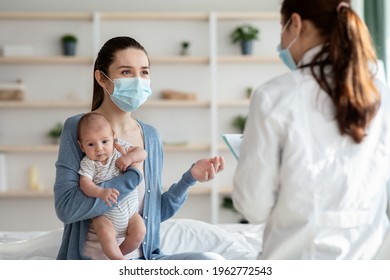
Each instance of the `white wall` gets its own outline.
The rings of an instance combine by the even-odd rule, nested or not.
[[[97,11],[102,12],[181,12],[238,11],[278,11],[280,7],[280,0],[186,0],[98,0],[70,0],[64,1],[56,0],[16,0],[10,1],[0,0],[0,12],[48,12],[53,11],[64,12],[68,11],[81,12]],[[56,218],[52,198],[28,199],[10,199],[0,198],[0,230],[21,230],[25,229],[42,230],[50,230],[62,225]],[[186,217],[197,216],[208,222],[210,211],[209,195],[192,195],[177,217]],[[56,79],[65,79],[55,83],[62,85],[60,90],[64,93],[74,91],[85,93],[90,92],[90,84],[83,81],[89,81],[89,76],[85,77],[80,67],[75,67],[74,71],[70,70],[72,74],[66,77],[56,77]],[[267,41],[261,41],[258,45],[260,53],[273,54],[279,39],[278,32],[272,28],[261,30]],[[273,72],[277,72],[281,69],[275,69],[271,71],[260,71],[255,65],[245,66],[258,74],[254,79],[247,78],[245,82],[255,87],[271,77]],[[19,123],[25,116],[18,115],[18,111],[7,115],[7,120],[0,118],[0,141],[7,142],[9,135],[2,133],[1,127],[5,126],[5,122],[12,120]],[[35,75],[49,75],[56,72],[56,66],[49,68],[36,66],[38,71],[29,73],[27,68],[22,74],[24,78],[28,74],[31,80],[35,79]],[[232,222],[240,218],[226,210],[221,210],[220,215],[220,222]],[[40,130],[52,125],[53,120],[46,120],[45,113],[33,110],[35,115],[41,115],[39,124]],[[28,127],[32,142],[40,142],[44,141],[33,127]],[[195,67],[190,66],[188,71],[199,78],[207,79],[208,75],[199,76],[203,66]],[[235,75],[236,71],[235,66],[229,66],[220,71],[222,76]],[[45,185],[50,185],[54,177],[54,166],[48,166],[43,169],[53,175],[46,178]],[[52,90],[49,84],[38,84],[30,91],[35,94],[40,92],[38,87],[43,86],[58,94],[55,86]],[[164,79],[169,80],[170,71],[165,71],[167,73],[155,78],[156,84],[163,84]],[[21,159],[23,155],[15,155],[12,160],[23,162],[21,167],[33,164],[26,159]],[[166,167],[170,174],[176,174],[172,170],[177,169],[177,159],[172,160],[167,156],[169,162],[176,163]],[[24,34],[21,26],[15,40],[28,40],[29,34]],[[168,128],[157,124],[162,136],[174,134]],[[220,37],[226,36],[226,32],[232,28],[226,22],[224,27],[220,27]],[[360,14],[363,0],[353,0],[354,7]],[[66,112],[58,112],[57,117],[61,120],[74,113],[66,110]],[[143,44],[147,41],[153,46],[155,40],[160,38],[148,38],[149,34],[141,34],[148,40],[142,40]],[[16,182],[20,185],[26,185],[26,177],[20,176]],[[87,44],[81,47],[81,52],[88,52],[91,46]],[[9,71],[2,72],[2,79],[13,76]],[[229,173],[234,172],[234,165],[229,165],[224,172]],[[38,223],[36,213],[45,213]],[[55,49],[43,50],[40,45],[37,50],[47,53]],[[228,93],[230,89],[221,84],[221,90]],[[274,32],[275,37],[265,36],[267,31]],[[52,155],[43,155],[40,161],[44,162],[46,157],[56,157]],[[231,113],[230,109],[225,109],[220,115]],[[245,85],[239,84],[232,88],[236,90]],[[23,143],[25,139],[19,139],[13,144]],[[9,27],[2,26],[0,21],[0,31]],[[221,45],[226,48],[233,48],[229,44]],[[8,36],[14,36],[10,32],[2,32]],[[21,204],[14,211],[16,202]],[[84,30],[78,30],[82,34],[89,32]],[[173,181],[177,178],[168,178],[168,181]],[[152,47],[146,46],[148,50],[152,51]],[[34,83],[32,81],[28,83],[33,87]],[[208,130],[203,136],[208,137]],[[15,212],[11,217],[8,212]],[[226,127],[230,124],[219,124]],[[223,48],[223,52],[231,52]],[[177,170],[177,176],[182,174]],[[201,88],[200,92],[207,92]],[[14,29],[16,23],[12,23]],[[153,113],[159,113],[155,109]],[[71,28],[68,23],[67,28]],[[205,121],[209,120],[205,116]],[[203,157],[208,155],[198,155]],[[23,218],[27,222],[22,222]]]
[[[68,11],[79,12],[89,12],[93,11],[106,12],[171,12],[248,11],[279,11],[279,0],[199,0],[195,1],[165,0],[148,0],[144,1],[124,0],[87,1],[73,0],[64,1],[24,0],[5,1],[0,0],[0,12],[64,12]],[[48,230],[60,227],[61,223],[55,216],[53,198],[36,198],[14,199],[0,198],[0,230]],[[84,84],[90,79],[83,73],[90,73],[82,69],[89,66],[43,66],[37,65],[36,71],[31,71],[31,67],[26,67],[20,74],[30,87],[26,99],[41,99],[40,87],[44,86],[44,91],[53,92],[53,99],[61,98],[68,92],[75,91],[86,94],[90,92],[90,84]],[[189,200],[176,217],[180,218],[193,217],[198,217],[203,220],[210,221],[210,195],[191,195]],[[47,111],[24,110],[24,114],[32,114],[40,120],[35,126],[26,127],[32,144],[40,143],[45,140],[41,134],[53,123],[53,119],[48,120],[45,116]],[[24,30],[23,25],[19,26],[21,22],[12,22],[9,27],[0,22],[1,41],[9,42],[14,40],[22,43],[29,38],[29,29]],[[2,127],[9,129],[9,120],[21,124],[26,116],[17,111],[7,113],[7,120],[0,117],[0,143],[9,143],[11,135],[7,133],[2,133]],[[41,157],[35,164],[43,166],[39,171],[52,174],[42,183],[46,186],[51,186],[55,174],[54,166],[45,166],[43,162],[47,162],[47,156],[54,159],[56,155],[48,154]],[[17,171],[24,174],[28,166],[35,163],[19,154],[8,157],[16,166],[20,166]],[[276,36],[262,41],[257,45],[260,51],[266,50],[267,54],[276,53],[275,48],[280,37]],[[255,78],[249,81],[253,86],[257,86],[269,78],[269,71],[257,72],[256,66],[245,66],[251,69],[253,73],[257,73]],[[57,52],[52,42],[45,42],[34,47],[35,54]],[[228,210],[221,210],[220,215],[220,222],[233,222],[239,220],[240,216],[231,214]],[[177,169],[177,176],[181,176],[182,166],[174,156],[172,161],[167,155],[168,164],[167,171]],[[2,79],[8,79],[15,76],[15,71],[21,72],[20,66],[10,66],[2,71]],[[146,46],[151,52],[161,38],[151,37],[147,32],[141,36],[152,46]],[[192,76],[202,79],[201,73],[204,66],[195,66],[188,68]],[[63,27],[73,29],[82,34],[91,35],[81,26],[70,26],[66,24],[56,23]],[[15,175],[14,185],[20,186],[27,185],[26,176]],[[69,111],[59,112],[55,114],[59,121],[75,113]],[[265,39],[267,33],[278,34],[279,25],[274,25],[263,32]],[[80,54],[85,55],[91,48],[90,44],[80,44]],[[157,84],[165,79],[170,79],[170,70],[155,80]],[[172,134],[167,128],[156,124],[163,136]],[[227,23],[220,26],[220,32],[225,34],[232,27]],[[15,144],[23,144],[26,140],[13,134]],[[62,77],[51,73],[60,73],[65,67],[70,75]],[[237,75],[235,70],[227,66],[227,75]],[[47,30],[40,30],[39,34],[50,34],[51,27],[47,25]],[[234,170],[234,164],[226,169],[225,174],[231,174]],[[194,123],[200,123],[198,113],[190,111],[195,114]],[[48,77],[47,83],[42,84],[42,77]],[[209,156],[194,154],[194,158]],[[231,52],[232,49],[223,49],[223,52]],[[206,92],[206,89],[199,88],[199,92]],[[84,42],[91,42],[90,38],[85,38]],[[208,80],[208,74],[204,73],[204,79]],[[176,181],[179,177],[175,177],[168,181]],[[53,38],[53,34],[42,39]],[[285,69],[279,66],[278,72]],[[203,137],[208,137],[208,130]],[[32,26],[35,22],[27,22]],[[236,88],[244,86],[237,84]],[[16,128],[12,133],[18,133]],[[13,33],[7,30],[18,31]],[[52,45],[49,49],[46,45]],[[156,64],[156,68],[162,68]],[[206,116],[204,122],[208,121]]]
[[[387,70],[387,84],[390,85],[390,52],[389,48],[390,44],[390,30],[389,26],[390,22],[390,18],[387,16],[386,17],[386,27],[387,25],[386,34],[386,45],[388,46],[386,50],[387,62],[386,60]],[[388,15],[390,15],[390,5],[389,1],[386,1],[385,3],[386,15]]]

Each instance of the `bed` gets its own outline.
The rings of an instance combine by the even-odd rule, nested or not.
[[[247,260],[256,259],[261,250],[263,225],[241,224],[219,224],[215,225],[196,220],[188,219],[171,219],[161,224],[161,249],[165,254],[196,251],[203,251],[219,253],[228,260]],[[59,248],[62,236],[62,228],[53,231],[37,232],[0,232],[0,260],[48,260],[55,259]]]
[[[261,251],[262,245],[262,234],[264,230],[264,225],[242,224],[219,224],[215,225],[196,220],[188,219],[171,219],[161,224],[161,249],[165,254],[196,251],[213,252],[221,254],[226,260],[255,260]],[[37,232],[0,232],[0,260],[51,260],[55,259],[59,248],[63,231],[61,228],[53,231]],[[390,231],[385,240],[375,259],[390,260]]]

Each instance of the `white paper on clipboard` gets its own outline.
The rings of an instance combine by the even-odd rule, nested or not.
[[[242,140],[243,139],[242,134],[222,134],[222,137],[224,141],[229,148],[232,153],[237,160],[238,160],[240,152],[240,148]]]

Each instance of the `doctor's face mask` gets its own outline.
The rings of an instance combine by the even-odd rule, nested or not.
[[[283,48],[282,50],[281,43],[277,46],[277,50],[280,58],[287,67],[291,70],[295,70],[297,67],[297,66],[291,54],[290,49],[295,42],[297,41],[298,37],[297,35],[284,50]],[[290,18],[283,27],[282,30],[281,35],[283,35],[283,34],[291,22],[291,18]]]
[[[112,80],[105,74],[102,71],[101,73],[105,76],[114,84],[114,89],[111,95],[104,87],[104,90],[109,94],[110,98],[117,107],[126,112],[130,112],[134,111],[140,107],[147,99],[152,93],[150,86],[150,80],[140,78],[140,77],[125,78],[121,78]]]

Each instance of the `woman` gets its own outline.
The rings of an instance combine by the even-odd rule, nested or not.
[[[130,142],[133,146],[141,146],[146,150],[148,155],[141,170],[131,167],[120,176],[100,184],[101,187],[114,188],[119,191],[119,196],[114,200],[119,201],[134,189],[138,189],[140,205],[139,211],[146,225],[146,236],[140,247],[125,258],[138,259],[221,259],[219,255],[211,253],[186,253],[168,256],[164,255],[160,250],[160,222],[172,217],[184,203],[187,197],[189,187],[194,185],[196,181],[204,182],[213,179],[216,173],[224,169],[224,160],[220,157],[199,160],[185,173],[179,181],[171,186],[168,191],[162,193],[161,177],[163,164],[163,149],[160,137],[156,129],[133,118],[131,113],[144,103],[151,93],[149,61],[146,51],[136,40],[128,37],[116,37],[107,41],[98,53],[94,68],[94,84],[92,110],[105,116],[110,122],[117,138]],[[56,163],[57,174],[54,189],[57,216],[65,223],[64,234],[60,250],[57,259],[106,259],[98,240],[90,219],[108,212],[109,208],[103,200],[84,196],[79,187],[79,163],[84,155],[77,144],[77,125],[82,114],[67,119],[62,135],[58,159]]]
[[[268,259],[369,259],[374,257],[389,228],[389,217],[385,210],[389,206],[387,185],[390,173],[390,121],[389,92],[381,82],[372,76],[376,59],[367,28],[351,8],[349,1],[331,0],[283,0],[281,8],[282,32],[281,36],[280,57],[292,71],[268,82],[258,88],[252,98],[240,152],[240,156],[234,179],[233,201],[236,208],[252,223],[265,223],[261,258]]]

